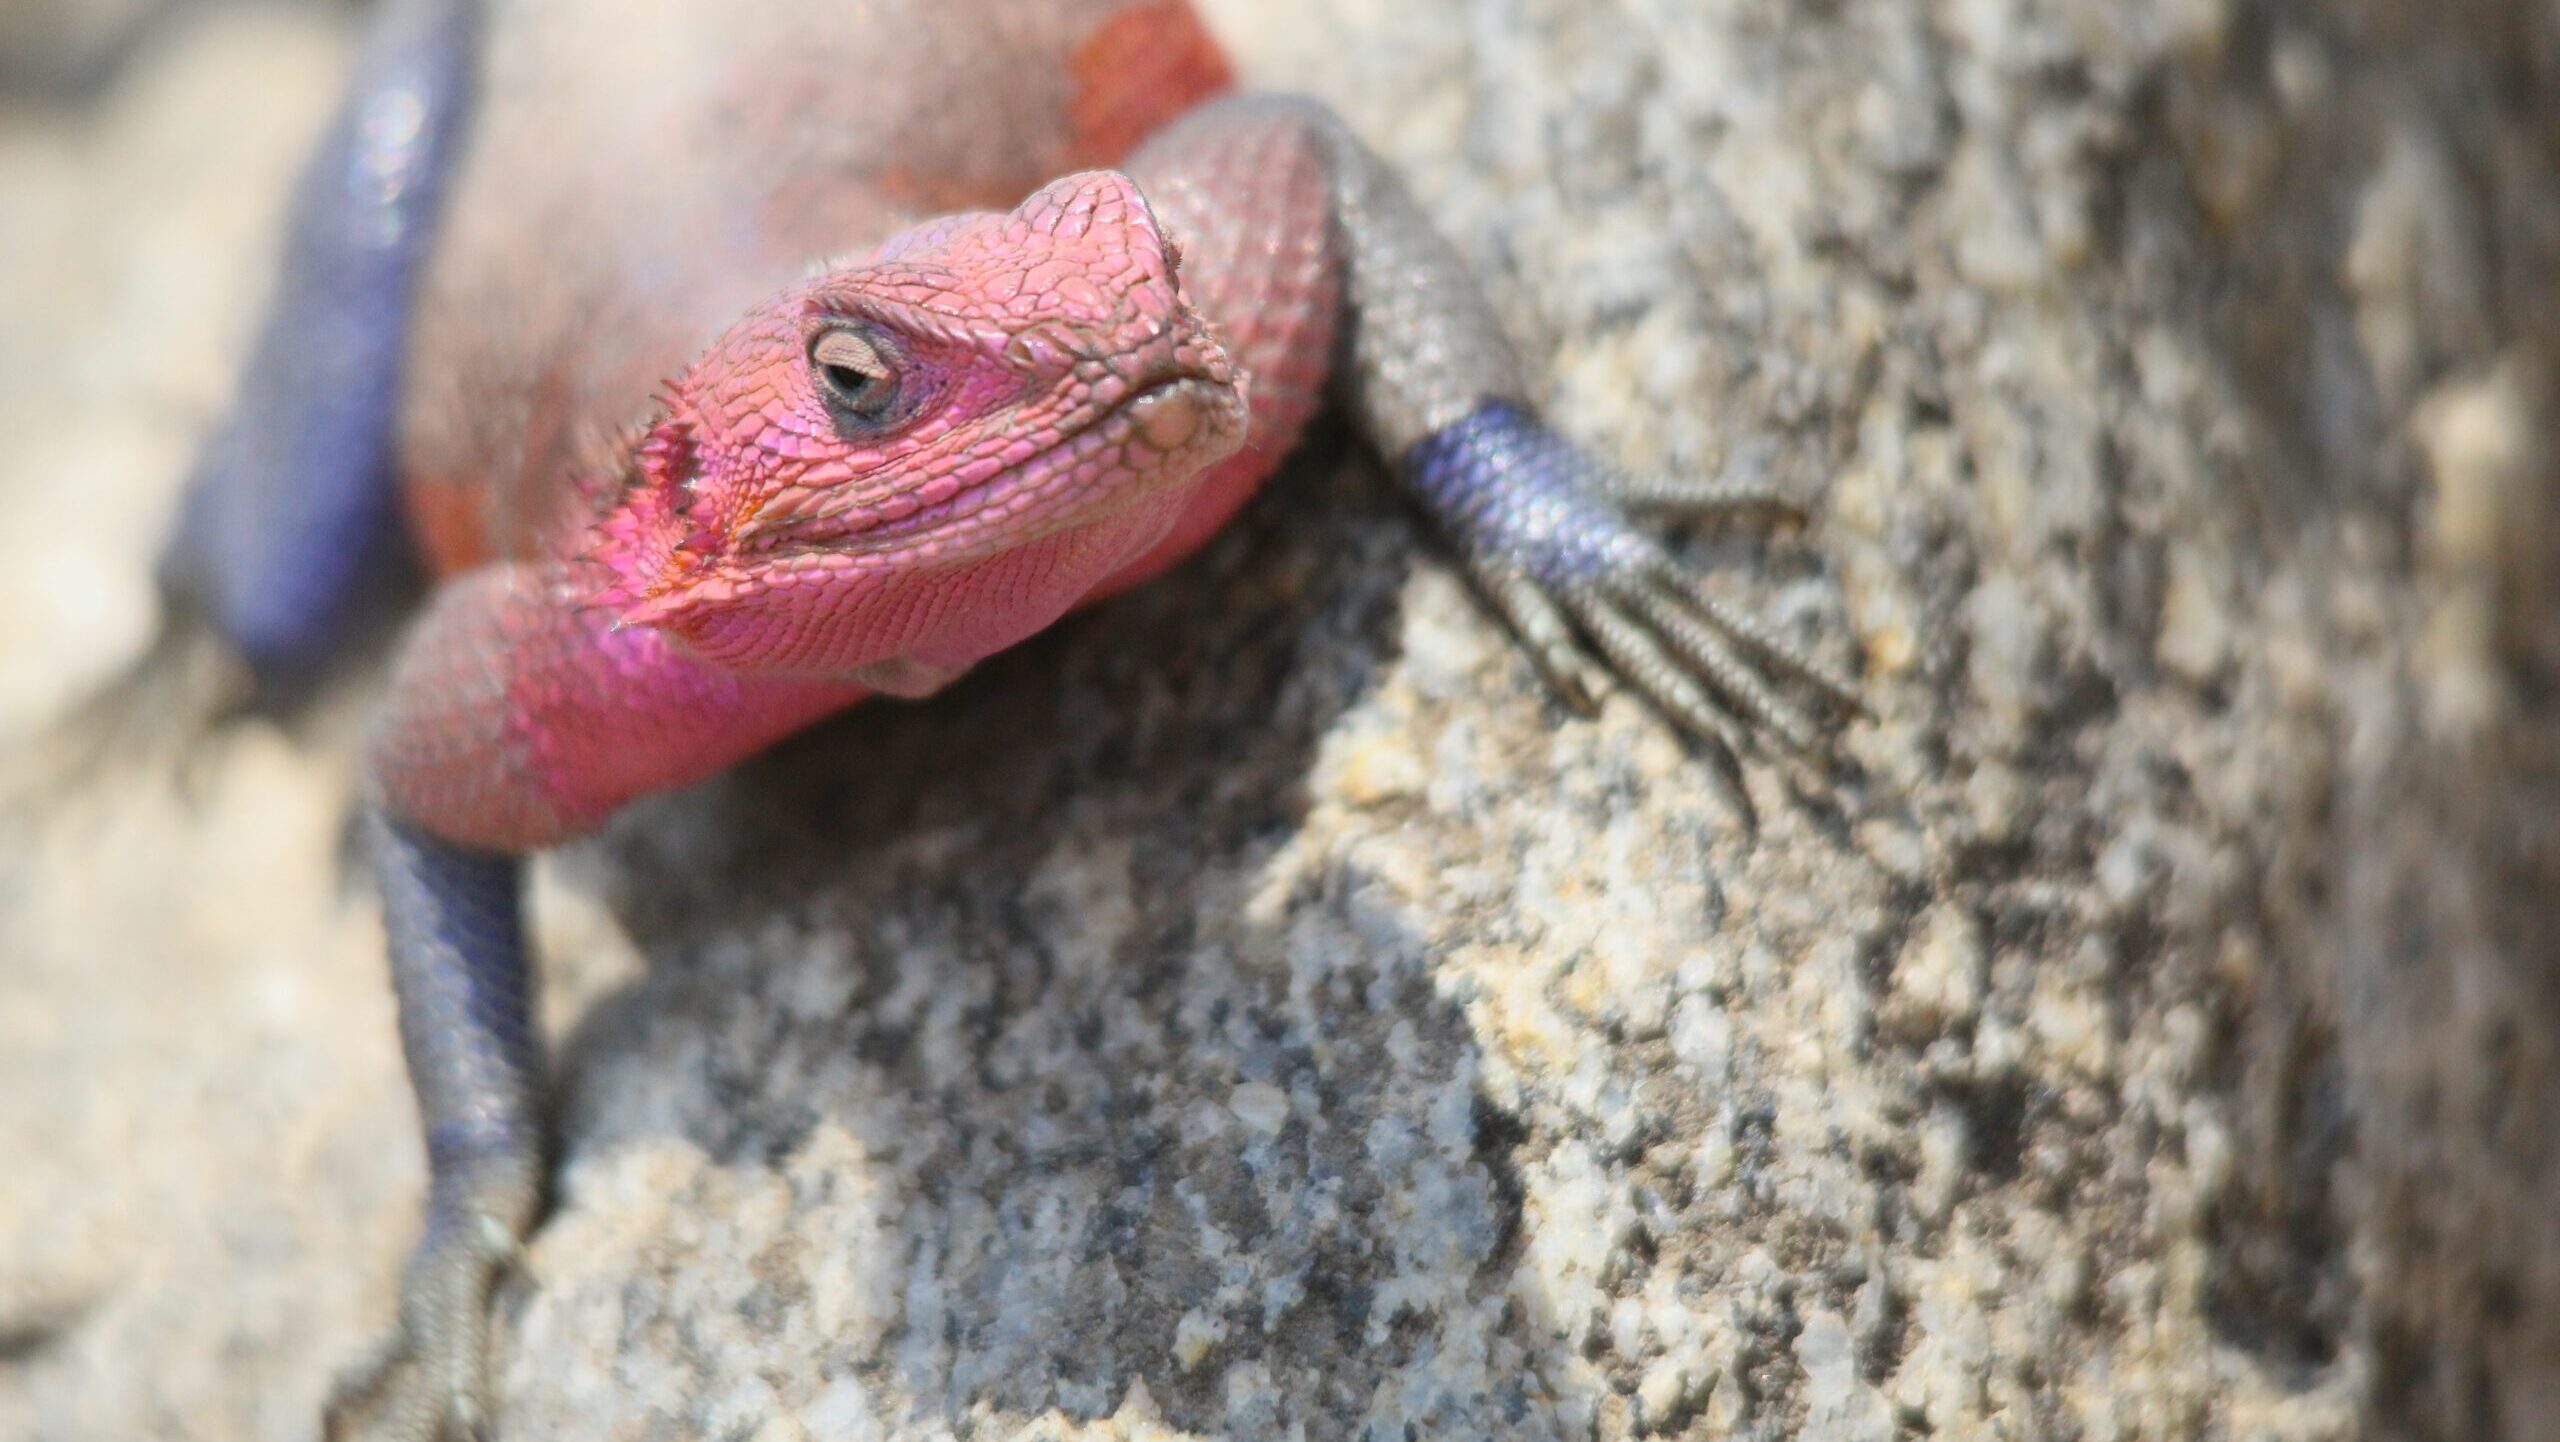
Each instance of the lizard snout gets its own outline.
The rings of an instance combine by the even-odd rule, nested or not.
[[[1169,458],[1197,446],[1223,454],[1241,442],[1245,415],[1244,399],[1237,368],[1202,320],[1186,305],[1176,304],[1167,324],[1138,348],[1118,370],[1128,377],[1128,390],[1117,406],[1131,424],[1135,440]]]

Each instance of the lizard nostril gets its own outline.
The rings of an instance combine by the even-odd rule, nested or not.
[[[1170,453],[1180,450],[1196,436],[1205,417],[1198,381],[1186,377],[1141,393],[1131,404],[1132,415],[1139,432],[1159,452]]]

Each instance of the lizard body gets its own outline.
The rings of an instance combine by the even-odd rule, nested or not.
[[[1226,64],[1183,0],[886,0],[860,5],[498,6],[484,44],[465,0],[396,0],[296,211],[295,231],[345,220],[343,152],[422,167],[436,187],[464,116],[472,128],[445,206],[368,211],[393,241],[332,282],[284,289],[231,423],[208,451],[189,511],[233,520],[182,527],[166,576],[222,630],[244,566],[274,558],[224,543],[282,505],[324,509],[394,469],[375,456],[291,449],[269,433],[311,431],[334,395],[401,397],[396,450],[414,536],[445,578],[403,642],[365,772],[371,837],[432,1179],[428,1229],[405,1278],[400,1330],[341,1400],[409,1437],[472,1435],[487,1425],[485,1310],[495,1274],[539,1211],[543,1138],[518,892],[522,854],[592,829],[633,797],[705,777],[815,718],[876,693],[920,697],[1074,607],[1152,577],[1201,544],[1253,494],[1330,391],[1338,392],[1551,678],[1574,700],[1614,672],[1703,739],[1722,770],[1758,730],[1811,750],[1848,688],[1751,621],[1702,597],[1627,510],[1767,508],[1776,498],[1750,487],[1626,480],[1544,427],[1483,296],[1394,176],[1332,114],[1308,100],[1230,94]],[[332,389],[294,342],[324,320],[362,311],[407,339],[360,356],[366,385]],[[240,457],[282,455],[281,475],[242,478]]]

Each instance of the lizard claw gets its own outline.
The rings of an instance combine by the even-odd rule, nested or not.
[[[500,1215],[481,1211],[457,1225],[433,1229],[413,1257],[403,1283],[399,1327],[341,1375],[324,1408],[322,1435],[329,1442],[371,1437],[407,1442],[488,1442],[495,1436],[488,1374],[489,1308],[501,1271],[521,1264],[522,1240]]]
[[[1525,576],[1514,574],[1478,575],[1482,590],[1525,644],[1530,657],[1553,691],[1573,709],[1586,716],[1596,713],[1608,682],[1605,670],[1593,660],[1575,632],[1571,618],[1556,597]]]
[[[1765,738],[1817,767],[1832,760],[1832,728],[1841,717],[1863,712],[1854,683],[1757,620],[1699,590],[1690,571],[1628,517],[1636,510],[1720,516],[1754,513],[1801,520],[1803,506],[1764,481],[1630,480],[1566,441],[1520,409],[1496,402],[1423,442],[1407,456],[1408,471],[1423,501],[1453,533],[1476,585],[1523,640],[1542,674],[1568,704],[1587,712],[1608,679],[1627,686],[1704,745],[1714,772],[1747,824],[1754,822],[1737,759]]]

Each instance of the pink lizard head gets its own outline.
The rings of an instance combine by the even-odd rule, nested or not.
[[[610,573],[597,598],[627,625],[657,626],[723,666],[865,676],[906,667],[945,675],[1045,624],[1166,531],[1201,473],[1242,445],[1247,427],[1243,380],[1178,288],[1178,254],[1129,178],[1103,170],[1057,180],[1008,214],[975,213],[934,220],[751,311],[670,385],[663,418],[640,443],[629,488],[603,522],[592,554]]]

